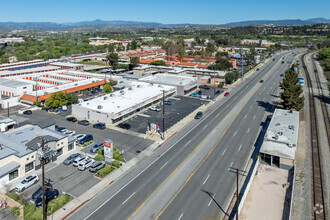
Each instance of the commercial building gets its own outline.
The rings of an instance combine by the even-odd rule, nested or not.
[[[276,109],[273,115],[267,131],[265,137],[264,141],[261,147],[260,152],[261,160],[265,163],[285,169],[290,170],[294,165],[298,137],[299,123],[299,112],[295,111],[289,110]]]
[[[5,132],[16,127],[18,127],[18,124],[16,120],[11,118],[7,118],[0,120],[0,130],[1,132]]]
[[[75,139],[71,136],[65,135],[59,132],[55,131],[54,127],[55,123],[54,121],[46,120],[47,121],[42,121],[33,125],[26,125],[22,127],[11,130],[5,133],[0,133],[0,190],[4,188],[6,185],[19,178],[23,178],[28,174],[36,170],[41,168],[41,163],[37,156],[40,149],[42,139],[45,140],[47,147],[47,151],[45,155],[47,158],[45,163],[55,160],[60,156],[66,154],[75,148]]]
[[[182,96],[194,89],[199,85],[200,85],[200,79],[198,78],[187,75],[176,75],[165,73],[161,73],[163,74],[158,74],[152,75],[139,79],[139,81],[157,84],[173,86],[177,89],[176,90],[177,95],[181,95]]]
[[[33,91],[33,86],[31,83],[14,80],[4,78],[0,78],[0,89],[1,95],[10,96],[17,96],[25,93],[29,93]]]
[[[86,101],[76,105],[72,105],[72,114],[79,119],[86,119],[93,122],[102,122],[108,124],[115,123],[132,114],[139,111],[143,108],[148,107],[157,102],[163,98],[163,90],[165,93],[166,97],[175,94],[176,89],[172,86],[169,86],[156,84],[141,82],[130,82],[130,84],[124,89]]]
[[[80,64],[75,64],[67,62],[53,62],[48,64],[51,66],[56,66],[61,68],[62,69],[71,69],[76,71],[83,70],[84,65]]]

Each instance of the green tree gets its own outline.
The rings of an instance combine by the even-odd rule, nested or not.
[[[118,62],[119,58],[117,53],[113,52],[112,52],[107,55],[107,59],[109,63],[109,65],[113,67],[114,70],[118,68]]]
[[[131,57],[130,59],[130,63],[134,65],[134,66],[138,65],[140,61],[139,58],[140,57]]]
[[[294,109],[298,111],[303,108],[304,104],[304,96],[301,96],[302,92],[303,92],[302,87],[298,82],[299,80],[297,75],[292,69],[288,69],[290,70],[285,71],[285,75],[283,79],[282,83],[280,83],[280,87],[283,91],[280,93],[280,97],[282,100],[282,104],[285,109]]]
[[[110,93],[112,91],[112,87],[110,83],[107,83],[104,87],[104,92],[106,93]]]
[[[20,214],[20,208],[16,206],[12,207],[10,211],[12,215],[15,215],[13,216],[18,217]]]
[[[68,105],[69,104],[76,104],[78,101],[78,95],[74,93],[70,94],[67,94]]]
[[[228,58],[228,52],[226,51],[218,51],[216,54],[216,59],[219,60],[221,58],[225,58],[223,57]]]
[[[237,80],[240,76],[239,72],[237,71],[230,71],[232,72],[227,72],[225,76],[225,80],[226,84],[231,84]]]
[[[222,58],[218,58],[215,64],[214,65],[210,65],[208,68],[208,69],[215,70],[229,70],[227,69],[232,68],[232,64],[227,60],[229,59]]]
[[[137,42],[134,40],[132,41],[130,47],[131,45],[131,50],[136,50],[136,49],[138,46]]]
[[[159,60],[157,61],[151,62],[150,65],[162,66],[166,66],[166,64],[163,60]]]
[[[48,99],[46,99],[45,103],[47,107],[51,107],[56,108],[61,106],[66,105],[68,104],[68,100],[67,95],[63,92],[61,91],[53,93]]]
[[[215,51],[215,47],[214,44],[210,43],[208,43],[206,49],[206,53],[207,51],[208,56],[211,56],[214,51]]]
[[[219,88],[223,88],[224,85],[223,82],[220,82],[218,85]]]

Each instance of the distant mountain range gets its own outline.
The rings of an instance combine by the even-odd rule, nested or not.
[[[315,18],[306,20],[294,19],[276,20],[256,20],[248,21],[234,22],[228,23],[225,25],[236,26],[258,25],[268,25],[272,24],[281,26],[286,25],[311,25],[315,24],[324,23],[330,24],[330,19],[320,18]]]
[[[120,27],[147,27],[151,28],[160,27],[168,27],[183,26],[192,25],[194,26],[199,25],[203,26],[200,24],[191,24],[187,23],[183,24],[165,24],[154,22],[147,22],[127,21],[121,20],[105,21],[99,19],[92,21],[70,22],[65,23],[45,22],[0,22],[0,27],[15,28],[21,28],[25,29],[29,28],[44,29],[58,29],[80,27],[100,27],[98,28],[115,26]],[[330,24],[330,19],[320,18],[312,18],[314,19],[302,20],[298,19],[292,20],[287,19],[285,20],[256,20],[250,21],[232,22],[224,25],[233,26],[256,25],[268,25],[272,24],[277,25],[311,25],[321,23],[326,23]]]

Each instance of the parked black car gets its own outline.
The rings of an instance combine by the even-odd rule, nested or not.
[[[66,118],[68,120],[66,121],[76,122],[78,120],[74,117],[70,117]]]
[[[63,162],[64,165],[68,165],[72,163],[74,159],[75,159],[80,156],[82,156],[78,153],[74,153],[76,154],[73,154],[66,158]]]
[[[32,195],[32,199],[34,200],[40,197],[41,195],[42,197],[42,187],[39,187]],[[45,183],[46,188],[45,189],[46,192],[52,189],[51,187],[53,186],[49,183]]]
[[[120,123],[118,126],[121,128],[126,129],[127,129],[127,130],[131,128],[131,125],[127,123]]]
[[[201,112],[197,112],[196,116],[195,114],[195,119],[200,119],[202,117],[203,113]]]
[[[93,153],[97,153],[99,149],[103,148],[104,146],[104,142],[100,142],[96,143],[91,149],[90,152]]]
[[[166,105],[172,105],[172,102],[168,100],[165,100],[164,103]]]
[[[86,142],[93,140],[93,136],[90,134],[87,135],[79,141],[80,144],[84,144]]]
[[[78,121],[78,124],[85,125],[83,126],[88,126],[89,125],[89,121],[87,120],[80,120],[82,121]]]
[[[57,131],[61,131],[67,128],[63,127],[60,127],[56,125],[55,126],[55,130]]]
[[[45,200],[46,204],[50,201],[57,198],[59,194],[59,191],[56,189],[51,189],[53,190],[49,190],[45,192]],[[36,198],[35,205],[37,207],[42,205],[42,202],[43,200],[41,195],[37,200]]]
[[[214,93],[216,94],[220,94],[221,92],[222,91],[218,90]]]
[[[96,124],[95,125],[94,123],[93,128],[102,129],[102,130],[106,128],[105,124],[103,123],[98,123]]]
[[[26,110],[22,112],[24,113],[22,114],[31,115],[32,113],[32,111],[30,110]]]

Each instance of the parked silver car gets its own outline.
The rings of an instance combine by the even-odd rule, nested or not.
[[[27,177],[20,183],[15,187],[16,191],[20,192],[21,191],[25,191],[23,190],[31,186],[39,181],[38,175],[37,174],[33,174]]]
[[[89,171],[92,172],[96,172],[106,166],[104,165],[107,164],[103,161],[95,161],[91,166],[90,164]]]

